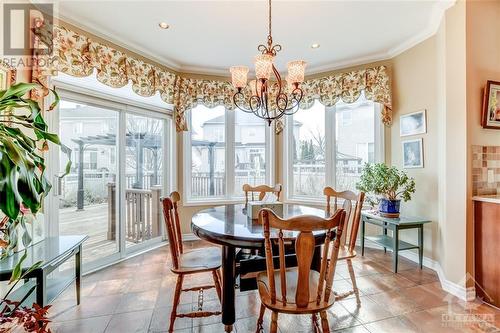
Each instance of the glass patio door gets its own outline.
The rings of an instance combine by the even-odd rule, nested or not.
[[[119,172],[118,156],[119,154],[117,141],[119,128],[119,111],[89,105],[70,101],[62,99],[59,106],[59,133],[61,142],[72,150],[71,154],[72,166],[69,174],[60,180],[58,187],[58,207],[59,235],[89,235],[88,239],[83,246],[83,268],[103,263],[113,257],[119,257],[120,242],[119,235],[119,223],[117,207],[118,199],[118,189],[117,184]],[[61,152],[59,156],[59,169],[63,170],[68,160],[67,156]]]
[[[165,134],[165,120],[149,116],[126,113],[126,120],[124,182],[124,223],[125,248],[127,252],[146,247],[162,238],[162,210],[160,206],[160,200],[165,181],[164,172],[165,152],[164,148]]]
[[[62,91],[61,100],[53,122],[63,144],[71,149],[72,166],[69,174],[58,181],[56,175],[62,173],[68,160],[67,156],[59,151],[53,152],[51,172],[54,176],[54,191],[50,197],[51,223],[58,225],[49,232],[54,235],[86,235],[90,236],[83,246],[83,270],[88,271],[118,260],[132,253],[150,248],[160,243],[163,239],[164,232],[160,199],[171,180],[166,172],[171,169],[171,121],[168,117],[136,107],[95,99],[91,97]]]

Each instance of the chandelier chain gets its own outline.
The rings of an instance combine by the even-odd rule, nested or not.
[[[269,26],[268,28],[269,32],[268,37],[271,41],[272,39],[272,11],[271,0],[268,1],[268,6],[269,18],[268,16],[269,24],[268,22]]]

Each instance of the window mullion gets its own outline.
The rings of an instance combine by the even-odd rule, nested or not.
[[[225,114],[225,128],[226,136],[225,134],[226,143],[225,148],[226,146],[225,158],[226,162],[225,164],[226,186],[226,193],[225,197],[230,200],[234,195],[235,169],[235,110],[230,110],[226,109]]]
[[[375,146],[374,144],[375,154],[375,163],[385,163],[385,127],[381,120],[381,109],[383,106],[379,103],[375,103],[374,110],[374,124],[375,134],[374,138]]]
[[[326,107],[325,118],[325,122],[326,126],[325,131],[325,157],[326,161],[325,162],[326,186],[332,186],[334,189],[336,185],[336,119],[336,106]],[[332,130],[328,130],[329,127]]]

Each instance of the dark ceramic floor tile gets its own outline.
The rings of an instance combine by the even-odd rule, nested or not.
[[[100,316],[91,318],[74,320],[62,322],[54,323],[50,326],[53,333],[103,333],[111,319],[111,316]]]
[[[347,311],[362,323],[367,323],[388,318],[393,317],[392,313],[391,313],[384,307],[382,307],[367,296],[365,296],[360,298],[360,304],[357,303],[356,299],[349,299],[341,301],[340,304],[345,307]]]
[[[152,317],[149,329],[152,332],[164,332],[168,331],[170,320],[171,311],[172,307],[164,307],[160,308],[155,308]],[[177,318],[175,321],[174,328],[175,330],[186,329],[191,329],[193,325],[193,320],[190,318]],[[178,307],[178,313],[190,312],[192,308],[191,304],[183,304]]]
[[[144,311],[130,312],[118,314],[113,315],[104,333],[134,333],[147,332],[149,328],[153,312],[153,310],[146,310]]]
[[[395,318],[391,318],[366,324],[365,326],[369,331],[374,333],[378,332],[391,333],[416,333],[421,332],[417,326],[407,319],[403,317],[402,318],[398,317],[393,317]]]
[[[115,313],[120,313],[134,311],[146,310],[155,308],[155,305],[157,301],[158,293],[157,289],[152,291],[147,291],[136,293],[128,293],[123,296],[121,302],[115,310]]]

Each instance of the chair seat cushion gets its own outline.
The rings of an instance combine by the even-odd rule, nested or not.
[[[201,248],[188,251],[180,255],[179,260],[179,269],[173,269],[173,271],[178,272],[187,273],[191,272],[208,271],[220,268],[222,260],[221,259],[221,249],[216,247],[210,247],[206,248]]]
[[[286,269],[286,305],[283,305],[283,301],[281,289],[280,269],[275,269],[274,276],[276,295],[276,303],[271,303],[271,292],[269,286],[269,280],[266,272],[259,273],[257,277],[258,288],[261,299],[265,306],[271,309],[275,309],[281,312],[297,313],[297,309],[302,313],[314,313],[329,308],[334,302],[333,292],[328,302],[321,301],[318,305],[316,301],[318,284],[320,276],[319,273],[313,270],[310,271],[309,280],[309,302],[307,307],[298,308],[295,302],[295,297],[297,288],[298,274],[297,267]]]

